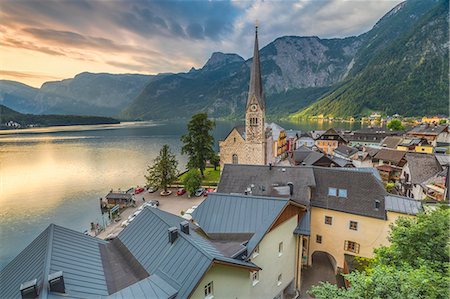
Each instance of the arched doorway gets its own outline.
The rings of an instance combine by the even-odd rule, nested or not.
[[[337,284],[336,274],[337,264],[335,258],[331,255],[325,252],[321,251],[314,251],[311,257],[312,262],[311,266],[306,269],[302,271],[301,291],[300,298],[312,298],[307,295],[307,291],[313,286],[318,284],[322,281],[324,282],[326,281],[333,284]]]
[[[332,268],[334,273],[336,274],[337,272],[337,263],[335,258],[330,254],[326,252],[320,251],[314,251],[312,255],[312,264],[314,267],[314,263],[316,260],[316,264],[320,264],[324,265],[328,264],[326,263],[328,260],[329,266],[333,267]]]

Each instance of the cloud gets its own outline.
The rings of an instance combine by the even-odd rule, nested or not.
[[[213,52],[218,51],[236,53],[247,58],[251,56],[255,21],[260,20],[260,47],[285,34],[302,36],[315,35],[322,38],[341,37],[360,34],[370,29],[380,17],[402,0],[330,0],[262,1],[157,1],[135,0],[95,1],[82,0],[72,1],[46,0],[24,1],[0,0],[1,35],[0,49],[5,55],[4,49],[17,49],[21,55],[30,55],[30,51],[47,55],[49,60],[59,56],[71,61],[64,69],[68,77],[75,75],[75,69],[69,70],[73,65],[73,60],[79,61],[88,70],[94,71],[104,66],[104,71],[153,73],[186,71],[192,67],[201,67]],[[64,60],[59,59],[54,62],[59,64]],[[37,74],[46,70],[36,69]]]
[[[0,70],[0,77],[20,78],[25,79],[34,79],[43,78],[43,77],[48,80],[60,80],[64,78],[54,76],[50,76],[44,73],[32,72],[25,72],[6,70]]]

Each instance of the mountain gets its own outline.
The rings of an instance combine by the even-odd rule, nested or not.
[[[51,82],[46,82],[38,89],[13,81],[0,80],[0,103],[22,112],[39,114],[46,113],[91,115],[93,110],[97,115],[106,116],[115,116],[131,102],[139,93],[144,88],[147,83],[165,76],[165,74],[155,76],[135,74],[123,74],[91,73],[85,72],[75,76],[74,78]]]
[[[23,114],[0,104],[0,129],[9,129],[24,128],[32,126],[33,127],[58,126],[73,125],[83,125],[106,124],[116,124],[120,122],[115,119],[107,117],[89,116],[65,115],[45,115]]]
[[[407,116],[417,116],[441,114],[447,115],[449,108],[448,98],[449,90],[449,58],[448,54],[449,46],[448,24],[449,5],[448,0],[440,1],[429,1],[409,1],[401,3],[379,21],[371,31],[362,37],[365,41],[355,58],[356,62],[348,78],[330,93],[308,107],[292,115],[291,119],[321,115],[333,117],[366,116],[375,110],[391,116],[396,113]]]
[[[269,114],[283,114],[294,111],[307,105],[329,90],[329,86],[345,78],[348,71],[348,67],[360,43],[359,38],[335,39],[320,39],[316,37],[303,37],[288,36],[279,38],[261,49],[260,54],[262,73]],[[246,98],[250,71],[251,59],[246,60],[235,54],[227,54],[215,52],[201,69],[188,72],[169,75],[162,79],[149,83],[144,89],[121,115],[125,118],[138,119],[169,119],[175,117],[187,117],[199,111],[204,111],[213,117],[242,116]]]
[[[448,110],[448,77],[442,74],[448,74],[448,21],[444,17],[448,12],[448,0],[408,0],[395,7],[378,21],[371,30],[359,36],[340,39],[321,39],[317,37],[306,37],[286,36],[277,39],[261,49],[261,66],[269,118],[289,115],[293,118],[306,117],[322,114],[336,117],[363,116],[375,110],[390,114],[398,113],[410,116],[429,114],[446,114]],[[121,117],[132,119],[169,119],[175,117],[187,117],[199,111],[207,112],[211,117],[242,117],[245,105],[251,59],[245,61],[235,54],[227,54],[215,52],[202,69],[167,76],[161,80],[149,83],[144,89],[122,113]]]

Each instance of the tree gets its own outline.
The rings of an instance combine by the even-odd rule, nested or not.
[[[220,159],[219,154],[218,156],[215,152],[211,157],[210,159],[210,163],[214,165],[214,170],[216,170],[220,163]]]
[[[180,138],[184,145],[183,145],[181,153],[189,155],[188,165],[187,163],[188,168],[196,168],[200,170],[202,177],[203,177],[206,166],[206,161],[212,157],[214,153],[213,147],[214,143],[214,139],[210,132],[215,127],[215,123],[208,119],[207,113],[200,113],[193,116],[188,125],[188,133]]]
[[[391,130],[398,131],[404,130],[406,128],[403,125],[401,120],[397,119],[392,119],[394,120],[389,121],[387,125],[387,128]]]
[[[147,170],[147,175],[145,175],[146,180],[148,185],[156,187],[163,189],[165,194],[167,194],[167,189],[170,184],[174,182],[177,178],[178,173],[177,168],[178,162],[174,154],[172,154],[170,150],[169,145],[163,145],[158,156],[155,159],[152,166],[149,166]]]
[[[406,218],[402,217],[397,220],[390,233],[389,238],[391,245],[382,247],[375,250],[375,257],[365,271],[357,271],[343,276],[350,282],[350,287],[346,289],[340,289],[336,286],[329,283],[322,283],[312,288],[310,292],[317,298],[327,299],[342,298],[391,298],[395,299],[412,298],[448,298],[450,294],[449,290],[450,280],[449,276],[450,264],[450,234],[448,228],[450,224],[450,212],[448,208],[441,207],[427,214],[420,214],[415,218]]]
[[[202,178],[202,177],[198,169],[190,169],[186,174],[183,179],[183,183],[186,190],[190,195],[194,194],[197,189],[201,186]]]

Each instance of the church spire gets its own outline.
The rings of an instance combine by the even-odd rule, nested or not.
[[[255,34],[254,51],[252,64],[251,69],[250,81],[248,97],[247,104],[247,109],[255,96],[261,108],[264,109],[265,105],[265,100],[263,92],[261,75],[260,64],[259,52],[258,37],[258,24],[256,24],[255,29]]]

